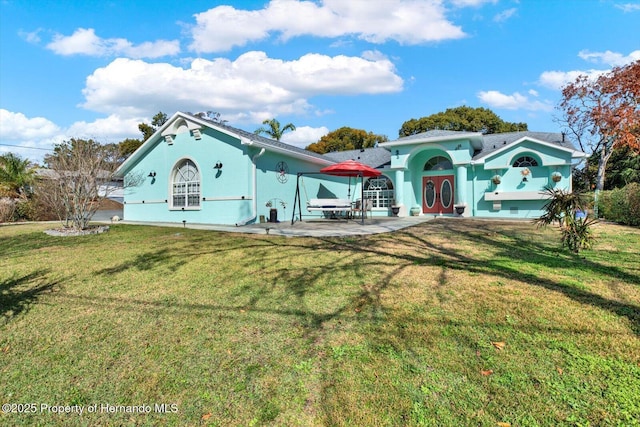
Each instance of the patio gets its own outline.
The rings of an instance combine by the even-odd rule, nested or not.
[[[422,223],[434,218],[433,216],[415,216],[413,217],[396,217],[366,218],[363,225],[359,220],[349,220],[315,219],[296,222],[292,225],[289,221],[274,223],[258,223],[241,226],[219,225],[190,223],[180,224],[176,223],[121,221],[120,223],[197,229],[254,234],[264,234],[293,237],[318,237],[341,236],[352,236],[376,234],[395,231]]]

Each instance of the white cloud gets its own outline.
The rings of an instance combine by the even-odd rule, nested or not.
[[[609,69],[601,70],[595,69],[563,71],[546,71],[540,74],[538,82],[541,86],[555,90],[559,90],[566,85],[576,80],[579,76],[583,75],[593,80],[603,74],[607,73],[612,67],[625,65],[640,59],[640,50],[636,50],[627,55],[607,50],[604,52],[591,52],[587,50],[578,52],[578,56],[583,60],[608,66]]]
[[[29,43],[33,44],[37,44],[41,41],[39,33],[43,30],[41,29],[37,29],[37,30],[30,32],[28,32],[20,30],[18,33],[19,36]]]
[[[21,113],[12,112],[5,109],[0,109],[0,153],[12,152],[30,160],[36,162],[40,162],[48,150],[52,149],[54,144],[62,142],[61,129],[55,124],[46,118],[40,117],[36,117],[30,118]]]
[[[92,122],[80,121],[73,123],[64,133],[70,137],[79,138],[90,138],[102,142],[118,142],[127,138],[139,138],[141,134],[138,128],[138,124],[142,122],[149,122],[149,120],[143,117],[131,118],[124,118],[113,114],[105,118],[99,118]]]
[[[37,162],[41,162],[45,155],[53,150],[54,146],[72,138],[90,138],[102,143],[116,143],[126,138],[137,138],[141,136],[137,126],[141,122],[150,120],[143,118],[122,118],[116,115],[98,119],[92,122],[80,121],[74,123],[67,128],[62,128],[46,118],[40,117],[29,118],[22,113],[9,111],[5,109],[0,109],[0,152],[13,152]]]
[[[497,108],[511,110],[545,111],[552,111],[554,107],[549,101],[542,101],[532,100],[528,97],[516,92],[510,95],[504,94],[498,91],[491,90],[493,91],[480,91],[478,94],[478,98],[483,102],[493,108]]]
[[[563,86],[576,80],[581,75],[586,75],[591,79],[595,79],[600,75],[607,72],[606,70],[595,70],[590,70],[557,71],[546,71],[541,74],[538,83],[542,86],[555,90],[560,90]]]
[[[235,61],[223,58],[208,60],[200,58],[192,61],[190,68],[182,68],[164,63],[148,63],[143,61],[120,58],[97,70],[87,78],[84,93],[86,100],[84,108],[125,117],[149,116],[158,111],[189,111],[214,110],[223,114],[228,120],[240,114],[249,114],[253,118],[277,116],[281,114],[302,113],[309,109],[308,98],[317,95],[339,95],[393,93],[402,90],[403,80],[396,74],[394,65],[388,59],[368,60],[362,57],[330,56],[315,54],[307,54],[296,60],[288,61],[269,58],[264,52],[252,51],[239,56]]]
[[[70,36],[64,36],[60,34],[56,34],[51,42],[46,47],[57,54],[66,56],[73,55],[104,56],[124,56],[132,58],[155,58],[172,55],[177,55],[180,51],[180,46],[179,41],[175,40],[171,41],[161,40],[134,45],[128,40],[120,38],[116,38],[104,39],[97,36],[92,28],[87,29],[79,28]]]
[[[516,8],[511,8],[506,10],[505,10],[495,15],[493,19],[494,22],[504,22],[516,14],[517,10]]]
[[[640,59],[640,50],[636,50],[625,56],[617,52],[613,52],[608,50],[604,52],[591,52],[587,50],[579,52],[578,56],[583,59],[590,62],[604,64],[612,67],[625,65]]]
[[[24,114],[12,112],[5,109],[0,109],[0,139],[9,141],[28,140],[41,139],[51,137],[60,132],[60,128],[57,125],[45,118],[41,117],[28,118]]]
[[[282,142],[302,148],[305,148],[309,145],[318,141],[323,136],[329,133],[329,129],[325,127],[315,128],[307,126],[300,126],[302,127],[297,127],[295,131],[285,133],[282,138]]]
[[[640,11],[640,3],[627,3],[623,4],[617,4],[614,6],[620,9],[624,11],[622,12],[628,13],[633,12]]]
[[[247,10],[237,9],[231,6],[219,6],[195,15],[196,23],[192,29],[193,41],[189,48],[198,52],[219,52],[268,38],[272,34],[277,34],[284,40],[305,35],[334,38],[346,36],[354,36],[372,43],[383,43],[389,40],[394,40],[402,44],[415,44],[461,38],[466,35],[460,27],[453,24],[445,17],[445,9],[440,0],[421,1],[417,0],[391,0],[371,2],[361,1],[325,0],[321,3],[293,0],[272,0],[265,8],[258,10]]]

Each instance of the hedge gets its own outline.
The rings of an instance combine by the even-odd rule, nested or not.
[[[598,206],[599,216],[607,220],[626,225],[640,226],[640,183],[631,183],[622,188],[600,192],[598,199]]]

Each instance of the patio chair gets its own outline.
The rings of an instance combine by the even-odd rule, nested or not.
[[[367,211],[369,211],[369,216],[371,216],[372,206],[372,200],[365,197],[364,202],[364,207],[361,199],[357,199],[352,210],[354,218],[359,216],[367,219]]]

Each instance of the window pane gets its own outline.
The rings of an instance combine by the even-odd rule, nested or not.
[[[441,194],[442,204],[444,208],[448,208],[451,204],[452,200],[452,189],[450,181],[446,179],[442,182],[441,187]]]
[[[452,164],[450,160],[442,156],[435,156],[425,163],[424,170],[427,171],[437,171],[453,169]]]
[[[435,186],[433,181],[428,181],[425,187],[425,205],[429,208],[433,207],[435,203]]]
[[[172,199],[173,203],[173,207],[186,207],[184,206],[195,207],[200,206],[200,180],[199,173],[194,163],[189,160],[184,160],[176,169],[174,175],[172,188],[173,192]]]
[[[526,156],[522,156],[514,161],[513,166],[516,167],[533,167],[538,166],[538,163],[536,159],[532,157]]]
[[[175,195],[173,197],[173,206],[178,207],[184,206],[185,204],[185,196]]]
[[[382,176],[377,178],[370,178],[365,182],[364,189],[364,198],[371,200],[371,208],[379,208],[390,207],[394,196],[393,183],[387,176]]]

